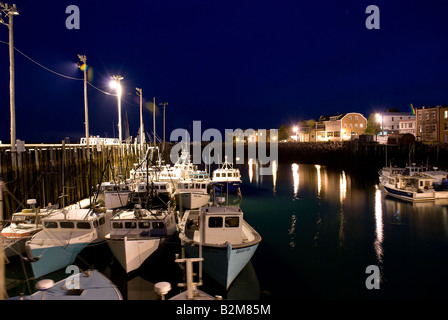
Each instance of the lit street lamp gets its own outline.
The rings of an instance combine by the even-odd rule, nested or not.
[[[14,60],[14,54],[13,31],[13,16],[19,14],[15,4],[9,5],[6,3],[0,2],[0,10],[4,15],[9,17],[9,23],[4,22],[4,21],[0,14],[0,23],[6,25],[9,29],[9,45],[10,67],[10,118],[11,126],[10,130],[11,138],[11,152],[15,153],[16,149],[16,129],[15,106],[15,83]]]
[[[123,80],[123,77],[119,75],[114,75],[113,77],[112,75],[112,80],[110,83],[111,88],[116,89],[117,94],[118,108],[118,122],[119,138],[119,142],[121,146],[122,140],[122,135],[121,116],[121,101],[122,89],[120,81]]]
[[[86,142],[86,146],[89,147],[89,136],[90,138],[89,131],[88,108],[87,91],[87,66],[86,61],[87,59],[85,55],[80,55],[79,53],[78,56],[81,62],[77,62],[77,64],[81,71],[83,71],[84,75],[84,94],[85,114],[85,130]]]
[[[294,128],[293,126],[293,131],[295,135],[295,140],[297,143],[298,139],[298,128],[296,125]]]

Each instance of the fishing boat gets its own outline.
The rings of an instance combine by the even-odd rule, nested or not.
[[[218,204],[204,206],[196,210],[186,210],[178,226],[181,242],[184,246],[187,256],[192,257],[197,257],[199,256],[204,258],[203,266],[204,270],[209,276],[228,289],[237,276],[250,260],[257,249],[262,239],[260,235],[243,219],[243,213],[240,207],[226,206],[222,206]],[[202,254],[198,251],[201,247]]]
[[[124,207],[130,204],[132,194],[137,187],[137,182],[131,179],[127,179],[124,181],[121,180],[117,181],[110,181],[104,182],[97,186],[98,198],[98,202],[105,206],[108,209],[115,209],[119,208]]]
[[[31,207],[30,209],[24,209],[13,214],[11,222],[1,230],[3,250],[7,257],[11,257],[17,255],[21,255],[25,254],[25,243],[34,235],[42,230],[42,219],[54,213],[58,209],[59,205],[50,205],[43,209],[35,208],[36,200],[34,199],[28,199],[27,202]]]
[[[114,284],[100,272],[96,270],[86,270],[86,271],[75,273],[64,279],[55,283],[53,280],[47,279],[43,279],[36,283],[36,289],[39,290],[30,295],[15,296],[8,299],[9,300],[123,300],[122,296],[115,284]]]
[[[228,162],[228,157],[226,156],[224,162],[221,167],[213,171],[212,182],[216,190],[221,193],[232,193],[238,191],[240,187],[242,181],[241,176],[239,169],[233,167],[232,163]]]
[[[207,205],[210,200],[209,185],[209,180],[203,179],[195,179],[194,175],[190,175],[191,179],[178,182],[176,191],[174,193],[175,198],[177,204],[181,207],[185,209],[196,209],[202,206]]]
[[[106,236],[108,245],[114,256],[127,273],[137,270],[143,263],[149,257],[160,247],[162,241],[175,234],[176,229],[175,215],[169,204],[167,208],[161,207],[157,208],[145,209],[137,207],[133,209],[122,209],[117,212],[110,221],[110,233]]]
[[[48,217],[42,219],[43,226],[43,230],[32,237],[26,244],[26,249],[29,261],[31,261],[32,270],[36,279],[72,264],[75,261],[77,254],[89,245],[98,244],[105,241],[105,236],[110,232],[110,220],[113,212],[104,208],[85,209],[72,206],[68,209],[66,208]]]
[[[445,171],[440,171],[435,168],[433,170],[429,170],[425,167],[412,165],[404,168],[384,168],[379,172],[380,178],[380,184],[388,195],[397,198],[409,201],[427,201],[444,200],[448,199],[448,182],[447,177],[448,173]]]

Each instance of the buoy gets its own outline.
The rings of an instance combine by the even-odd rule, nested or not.
[[[154,285],[154,289],[156,293],[162,297],[162,300],[164,300],[164,296],[171,290],[171,284],[168,282],[159,282]]]
[[[45,279],[38,281],[36,284],[36,289],[40,291],[46,291],[50,289],[54,286],[54,281],[50,279]]]
[[[54,281],[50,279],[45,279],[38,281],[36,284],[36,288],[37,290],[42,292],[42,295],[41,300],[45,300],[46,291],[50,289],[54,286]]]

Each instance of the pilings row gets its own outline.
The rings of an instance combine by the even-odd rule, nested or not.
[[[4,216],[0,218],[5,220],[10,219],[12,213],[27,207],[26,199],[37,199],[36,207],[44,207],[51,204],[69,205],[93,195],[97,184],[103,181],[109,181],[116,179],[117,171],[121,164],[123,171],[128,172],[132,167],[144,155],[139,146],[126,144],[121,146],[115,145],[107,145],[88,147],[84,145],[72,145],[63,143],[59,145],[27,145],[25,151],[12,153],[9,147],[0,147],[0,176],[3,195],[3,208]]]

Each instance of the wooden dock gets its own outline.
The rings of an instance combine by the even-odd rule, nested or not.
[[[88,147],[80,144],[65,144],[63,140],[61,144],[25,144],[25,151],[12,153],[9,145],[0,145],[0,179],[3,183],[3,209],[4,215],[0,219],[10,219],[13,213],[27,207],[26,199],[37,199],[36,207],[44,207],[50,204],[62,204],[61,194],[65,194],[64,204],[67,205],[86,198],[93,194],[97,184],[103,181],[109,181],[116,178],[116,171],[121,161],[124,172],[128,173],[133,166],[145,154],[141,150],[140,145],[130,144],[122,144],[120,154],[120,145],[101,145],[101,149],[96,145]]]

